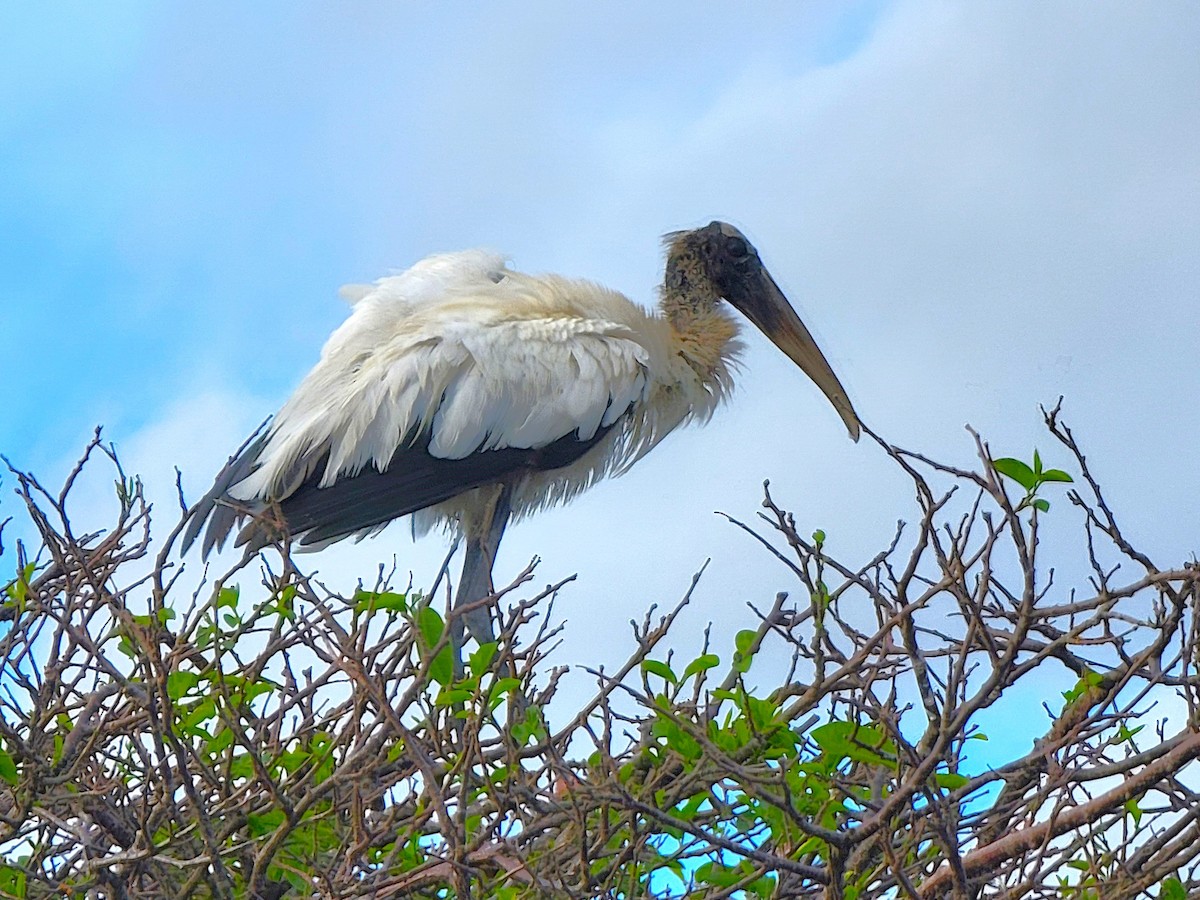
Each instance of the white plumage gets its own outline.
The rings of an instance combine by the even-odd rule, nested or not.
[[[236,524],[250,518],[237,540],[251,550],[288,538],[310,548],[379,529],[395,518],[412,514],[416,533],[441,523],[461,529],[468,544],[455,604],[477,600],[491,591],[491,566],[507,520],[567,499],[603,477],[624,471],[679,425],[707,419],[730,391],[731,367],[741,346],[730,306],[742,312],[813,379],[858,438],[859,420],[831,368],[744,236],[730,225],[715,222],[704,228],[672,234],[659,310],[647,311],[622,295],[588,281],[515,273],[494,252],[472,251],[431,256],[401,274],[342,289],[353,312],[329,339],[318,362],[263,433],[232,459],[197,506],[183,540],[185,551],[205,527],[204,553],[222,543]],[[464,617],[477,639],[489,639],[491,621],[477,611]]]
[[[430,455],[459,460],[474,453],[503,448],[538,448],[572,435],[586,441],[602,426],[617,426],[570,467],[548,472],[529,472],[513,489],[513,517],[570,498],[599,478],[625,469],[686,420],[708,418],[730,386],[725,365],[705,379],[672,349],[670,324],[619,294],[588,281],[520,274],[507,268],[501,255],[477,250],[431,256],[401,274],[341,289],[354,306],[351,316],[330,336],[318,363],[275,417],[255,472],[229,489],[230,496],[250,506],[288,495],[315,472],[324,488],[369,466],[385,471],[405,436],[428,433]],[[415,514],[415,531],[471,518],[478,497],[476,491]]]

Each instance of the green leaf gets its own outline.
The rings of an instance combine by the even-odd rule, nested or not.
[[[18,782],[18,771],[13,757],[7,752],[0,750],[0,778],[7,782],[12,786],[16,786]]]
[[[201,679],[197,673],[189,671],[176,671],[167,676],[167,694],[171,700],[178,700],[199,683]]]
[[[1040,473],[1040,480],[1043,482],[1052,482],[1073,483],[1073,477],[1064,471],[1056,469],[1051,469]]]
[[[232,744],[234,740],[234,734],[232,730],[228,728],[222,728],[215,736],[205,741],[205,748],[210,756],[215,756],[222,752]]]
[[[470,699],[474,695],[471,690],[464,688],[443,688],[436,697],[435,705],[441,707],[446,707],[462,703]]]
[[[355,611],[369,615],[381,610],[396,613],[406,612],[408,608],[408,599],[406,594],[385,591],[379,592],[360,590],[354,594]]]
[[[16,579],[6,587],[5,591],[9,598],[19,606],[23,604],[27,597],[31,579],[36,569],[36,562],[31,562],[18,572]]]
[[[1042,473],[1042,462],[1039,454],[1035,447],[1033,458],[1034,465],[1033,468],[1034,474],[1040,476]]]
[[[694,795],[684,803],[675,809],[674,814],[677,818],[687,822],[691,822],[702,806],[708,799],[708,792],[701,792]]]
[[[881,753],[895,755],[894,743],[887,739],[882,729],[874,725],[863,725],[849,721],[833,721],[815,729],[809,734],[828,758],[835,762],[848,759],[895,770],[897,763]]]
[[[520,683],[519,679],[515,677],[506,677],[497,680],[491,687],[489,691],[488,703],[489,711],[494,711],[503,700],[503,698],[514,690],[519,687]]]
[[[1116,737],[1117,742],[1132,741],[1132,738],[1145,728],[1145,725],[1140,725],[1130,730],[1126,725],[1122,724],[1118,730]]]
[[[544,736],[545,732],[540,709],[535,706],[530,706],[527,710],[524,720],[515,722],[510,729],[510,734],[515,743],[519,746],[525,745],[532,740],[539,739]]]
[[[693,737],[669,719],[658,718],[651,727],[652,736],[662,738],[666,747],[673,750],[686,760],[692,760],[698,758],[702,752],[700,745]]]
[[[0,864],[0,893],[6,897],[23,898],[27,896],[26,874],[22,869],[12,866]]]
[[[223,607],[237,608],[240,591],[238,586],[221,588],[217,596],[216,606],[217,610]]]
[[[273,832],[285,821],[287,815],[281,810],[273,810],[261,815],[247,814],[247,826],[251,837],[260,837]]]
[[[1070,705],[1083,696],[1093,687],[1098,687],[1103,683],[1104,679],[1103,674],[1087,669],[1084,674],[1076,683],[1074,687],[1068,691],[1062,693],[1067,705]]]
[[[468,665],[470,672],[478,678],[487,672],[492,661],[498,651],[498,642],[490,641],[482,644],[470,655]]]
[[[818,613],[824,612],[828,607],[830,603],[830,597],[827,586],[822,581],[818,581],[815,589],[810,598],[813,605],[816,609]]]
[[[434,647],[441,638],[444,628],[443,618],[431,607],[425,606],[418,612],[418,627],[425,641],[427,649]]]
[[[668,664],[659,660],[647,659],[642,661],[641,668],[644,673],[656,675],[675,685],[679,684],[679,679]]]
[[[750,652],[752,646],[757,636],[757,632],[753,630],[740,630],[735,636],[735,647],[738,652],[742,654],[746,654]]]
[[[959,789],[969,783],[969,779],[961,774],[955,773],[936,773],[935,778],[937,785],[951,791]]]
[[[720,660],[718,656],[714,654],[704,654],[691,662],[685,669],[683,675],[683,680],[687,680],[690,677],[698,673],[715,667],[720,664]]]
[[[1001,458],[993,461],[993,466],[997,472],[1015,481],[1027,490],[1032,491],[1036,486],[1038,480],[1032,469],[1025,463],[1013,458]]]
[[[184,714],[180,721],[180,728],[186,731],[194,728],[203,722],[218,715],[215,702],[210,698],[204,698],[185,710],[181,710]]]
[[[756,632],[752,630],[741,630],[735,636],[735,652],[733,662],[733,666],[736,671],[743,674],[749,670],[753,657],[751,649],[757,636]]]
[[[229,777],[234,780],[252,778],[255,774],[254,762],[250,755],[244,753],[235,756],[232,760],[229,767]]]
[[[1044,513],[1049,511],[1050,503],[1043,498],[1037,498],[1032,501],[1033,507]]]
[[[1164,880],[1160,886],[1158,900],[1187,900],[1186,890],[1180,879],[1174,875]]]
[[[815,545],[819,546],[823,545],[826,539],[826,533],[820,529],[816,529],[812,535],[812,539]]]
[[[453,680],[454,661],[452,648],[448,644],[439,652],[432,662],[429,669],[431,678],[438,684],[447,685]]]
[[[719,688],[711,691],[711,696],[714,700],[727,701],[735,704],[740,703],[740,696],[737,692],[726,689]]]
[[[1138,797],[1128,799],[1123,806],[1124,810],[1133,818],[1135,826],[1139,825],[1142,818],[1143,812],[1138,803]]]

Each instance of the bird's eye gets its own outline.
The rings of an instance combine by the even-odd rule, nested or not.
[[[748,254],[748,247],[745,241],[738,237],[729,237],[726,242],[726,251],[728,255],[734,259],[744,259]]]

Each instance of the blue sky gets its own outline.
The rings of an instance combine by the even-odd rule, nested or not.
[[[967,465],[975,452],[963,424],[980,428],[998,455],[1028,455],[1036,441],[1054,463],[1036,407],[1060,396],[1133,540],[1178,563],[1200,546],[1200,466],[1195,441],[1200,223],[1200,14],[1194,4],[1030,3],[964,5],[928,2],[572,4],[78,4],[0,9],[0,377],[0,451],[55,483],[98,422],[167,508],[176,464],[193,499],[244,434],[282,402],[346,312],[335,288],[404,267],[430,252],[485,244],[508,253],[517,267],[593,278],[651,304],[661,265],[658,235],[723,217],[745,229],[818,336],[864,419],[894,442]],[[513,574],[536,552],[542,581],[580,572],[560,607],[576,626],[565,633],[565,657],[595,663],[624,653],[628,619],[679,596],[704,558],[714,557],[680,640],[696,639],[706,621],[739,622],[743,600],[762,602],[793,584],[712,510],[753,518],[764,477],[807,528],[824,527],[836,552],[864,560],[888,539],[896,518],[913,517],[910,488],[874,450],[848,442],[837,418],[788,362],[754,336],[737,398],[706,428],[674,437],[626,477],[510,532],[500,567]],[[413,546],[396,526],[379,539],[314,558],[331,583],[346,582],[396,553],[422,584],[445,550],[435,537]],[[1082,571],[1065,502],[1059,522],[1064,581]],[[104,478],[75,511],[104,521]]]

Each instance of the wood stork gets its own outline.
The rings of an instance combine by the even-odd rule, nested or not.
[[[478,250],[431,256],[399,275],[341,289],[354,311],[326,343],[319,361],[263,432],[233,457],[198,504],[182,540],[185,553],[208,521],[202,547],[205,556],[248,516],[235,542],[251,552],[286,536],[305,549],[377,531],[397,517],[412,515],[415,535],[444,524],[466,537],[464,569],[454,598],[457,607],[492,594],[491,567],[508,521],[569,499],[605,476],[623,473],[677,427],[691,421],[706,421],[731,390],[731,370],[742,345],[726,302],[758,327],[817,384],[857,441],[860,421],[831,367],[744,235],[729,224],[714,222],[705,227],[666,235],[667,263],[658,311],[649,312],[620,294],[588,281],[516,273],[496,254]],[[476,641],[493,640],[491,615],[485,609],[461,616]]]

